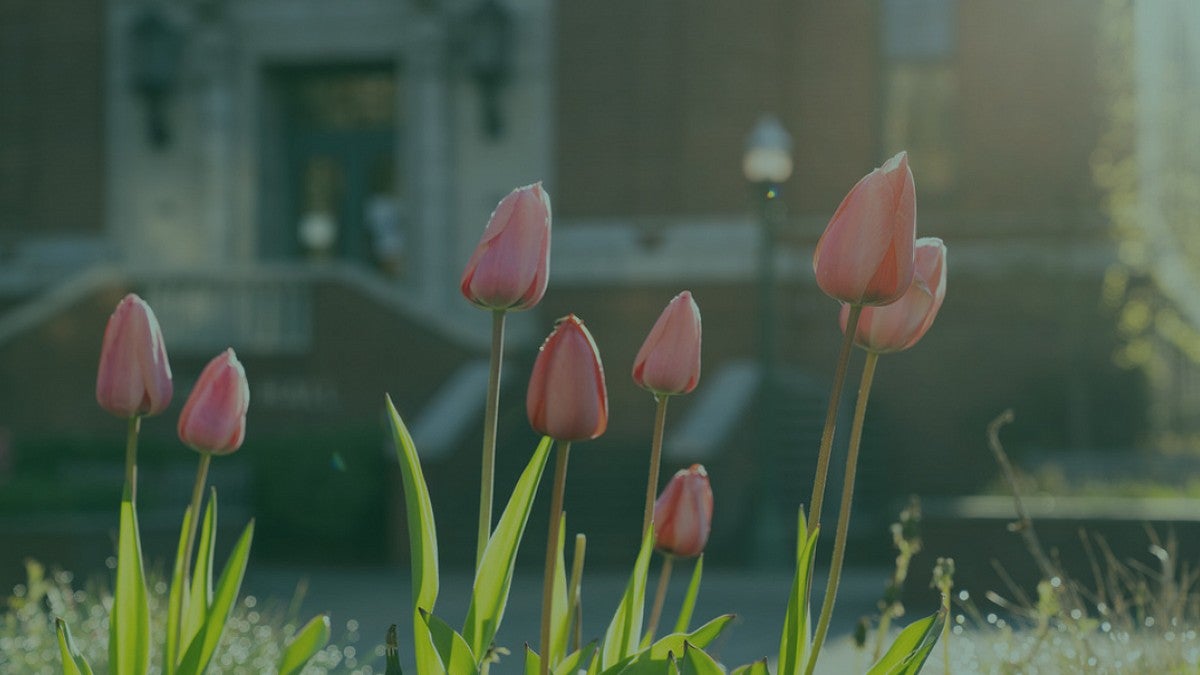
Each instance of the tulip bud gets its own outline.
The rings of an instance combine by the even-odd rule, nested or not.
[[[607,423],[607,396],[602,365],[594,340],[584,325],[575,315],[571,314],[558,321],[555,329],[543,344],[534,364],[527,394],[527,414],[532,427],[540,433],[561,441],[572,441],[594,439],[605,431]]]
[[[706,470],[701,464],[693,464],[690,468],[678,471],[672,478],[655,503],[654,512],[655,547],[662,552],[681,557],[693,557],[703,552],[710,533],[713,508],[713,495]]]
[[[549,197],[538,182],[513,191],[501,201],[492,214],[477,248],[468,262],[461,281],[460,290],[464,297],[480,307],[497,310],[521,310],[531,308],[540,301],[546,290],[548,278],[551,214]]]
[[[932,324],[944,300],[946,287],[946,248],[940,238],[922,238],[916,241],[914,279],[907,292],[897,302],[884,306],[863,308],[856,330],[855,343],[867,350],[879,353],[895,352],[910,348],[924,335]],[[849,306],[843,306],[840,318],[843,333],[848,322]]]
[[[689,291],[684,291],[675,297],[662,312],[640,349],[635,359],[632,374],[634,381],[641,387],[659,395],[671,395],[691,392],[697,386],[701,364],[701,317],[698,307]]]
[[[885,305],[899,299],[907,290],[913,277],[913,257],[916,222],[915,188],[906,153],[901,152],[860,180],[842,201],[817,244],[813,265],[819,287],[828,295],[849,305]]]
[[[249,391],[244,369],[232,349],[228,349],[208,363],[188,398],[181,413],[178,424],[178,434],[183,443],[197,451],[219,455],[229,454],[237,450],[243,442],[245,430],[245,420],[249,399]]]
[[[97,381],[96,395],[99,405],[113,415],[123,418],[154,415],[163,411],[170,403],[173,392],[172,377],[159,324],[151,308],[138,295],[130,294],[124,297],[108,320],[103,339]]]

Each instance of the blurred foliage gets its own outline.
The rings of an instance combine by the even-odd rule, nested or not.
[[[48,575],[42,564],[27,562],[27,582],[15,587],[0,611],[0,672],[27,675],[58,675],[62,672],[54,620],[61,617],[70,625],[77,644],[91,664],[107,663],[109,606],[112,599],[109,589],[94,580],[77,589],[71,572],[55,571]],[[227,675],[256,675],[274,670],[282,655],[283,648],[301,626],[296,613],[300,598],[295,598],[286,606],[276,599],[261,600],[253,596],[245,596],[235,607],[224,632],[213,669]],[[349,621],[336,638],[344,641],[342,645],[331,644],[317,654],[302,672],[307,675],[352,671],[366,675],[383,672],[384,645],[366,649],[356,646],[361,637],[357,621]],[[156,648],[161,644],[165,623],[167,585],[159,575],[151,574],[149,580],[152,618],[152,645]],[[159,672],[161,656],[152,653],[152,673]]]

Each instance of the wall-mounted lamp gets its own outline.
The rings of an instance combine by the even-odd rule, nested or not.
[[[170,142],[170,130],[167,118],[167,102],[177,87],[181,71],[184,42],[184,32],[155,7],[146,7],[134,18],[130,27],[130,60],[131,86],[133,93],[141,99],[145,107],[148,139],[155,148],[164,148]]]
[[[479,91],[482,107],[482,121],[484,130],[490,139],[497,139],[503,134],[503,120],[500,107],[500,96],[502,88],[510,79],[513,71],[513,20],[511,11],[497,0],[483,0],[467,15],[465,27],[467,68]]]

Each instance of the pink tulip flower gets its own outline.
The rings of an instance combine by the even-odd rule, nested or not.
[[[939,238],[921,238],[916,241],[914,279],[907,292],[897,302],[884,306],[863,308],[855,335],[855,343],[867,350],[879,353],[895,352],[910,348],[925,334],[932,324],[944,300],[946,287],[946,247]],[[849,306],[844,304],[840,318],[843,333],[848,322]]]
[[[828,295],[850,305],[885,305],[899,299],[907,290],[913,278],[913,257],[916,221],[915,188],[906,153],[901,152],[859,181],[843,200],[817,244],[813,265],[819,287]]]
[[[659,395],[671,395],[691,392],[697,386],[701,365],[701,317],[698,307],[689,291],[683,291],[672,300],[660,315],[640,349],[635,359],[632,374],[634,381],[641,387]]]
[[[706,470],[701,464],[693,464],[690,468],[678,471],[672,478],[655,503],[654,512],[655,547],[662,552],[680,557],[693,557],[703,552],[710,534],[713,509],[713,495]]]
[[[468,262],[461,281],[460,290],[464,297],[480,307],[496,310],[521,310],[531,308],[540,301],[546,290],[548,278],[551,219],[550,198],[538,182],[513,191],[500,202],[491,216],[479,244]]]
[[[249,400],[249,390],[244,369],[232,349],[228,349],[208,363],[187,400],[181,413],[178,424],[178,434],[183,443],[197,451],[217,455],[229,454],[241,447],[245,432],[245,421]]]
[[[154,415],[163,411],[170,403],[173,393],[172,376],[159,324],[151,308],[138,295],[130,294],[124,297],[108,320],[103,338],[96,388],[97,401],[103,409],[118,417],[125,418]]]
[[[527,414],[532,427],[540,433],[561,441],[593,440],[604,432],[607,424],[608,404],[602,364],[594,340],[584,325],[574,314],[559,320],[555,329],[543,344],[535,361],[527,393]]]

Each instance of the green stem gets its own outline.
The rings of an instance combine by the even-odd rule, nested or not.
[[[500,380],[503,348],[505,309],[493,310],[491,350],[489,375],[484,422],[479,517],[477,544],[476,569],[478,569],[491,534],[496,439]]]
[[[642,538],[644,539],[652,523],[659,478],[666,412],[669,395],[656,395],[656,415],[654,427],[649,471],[643,521]]]
[[[125,480],[122,493],[122,500],[135,503],[137,490],[137,470],[136,463],[138,439],[140,428],[140,415],[135,415],[129,418],[127,429],[127,441],[125,463]]]
[[[664,554],[664,558],[653,605],[647,626],[647,634],[651,642],[653,641],[660,619],[670,578],[673,570],[674,556],[670,554]]]
[[[194,542],[199,523],[201,519],[200,506],[209,468],[212,460],[212,454],[205,452],[200,452],[200,457],[190,505],[191,515],[183,562],[183,579],[186,584],[190,574],[192,555],[194,547]]]
[[[819,653],[828,631],[843,564],[852,503],[856,470],[864,420],[878,354],[874,352],[868,352],[863,371],[851,430],[842,496],[829,577],[816,632],[805,673],[811,675],[815,667]],[[848,329],[847,335],[853,335],[853,331]]]
[[[544,576],[540,640],[540,675],[546,675],[550,672],[551,620],[553,597],[553,586],[557,561],[558,539],[561,535],[560,529],[565,488],[565,483],[570,445],[570,441],[556,441],[556,466],[553,487]]]
[[[823,502],[827,480],[831,453],[839,406],[850,354],[862,309],[862,305],[851,305],[848,320],[838,358],[819,451],[817,470],[814,480],[812,497],[810,503],[808,526],[810,537],[820,523]]]

